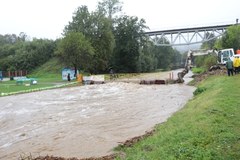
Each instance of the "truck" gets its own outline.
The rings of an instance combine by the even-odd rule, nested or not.
[[[226,62],[228,59],[229,58],[233,61],[235,53],[234,55],[234,49],[233,48],[229,48],[227,49],[223,49],[218,51],[217,56],[218,54],[218,63],[221,64],[226,64]]]

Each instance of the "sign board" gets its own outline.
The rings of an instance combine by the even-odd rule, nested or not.
[[[2,71],[0,71],[0,79],[2,82],[3,78]]]
[[[67,78],[68,74],[70,74],[70,78],[71,80],[76,79],[75,72],[75,70],[70,68],[65,68],[63,69],[62,70],[62,80],[69,80]]]
[[[105,77],[104,79],[104,75],[93,75],[91,76],[83,76],[83,81],[104,81]]]
[[[91,76],[93,77],[92,80],[96,82],[104,82],[105,78],[104,80],[104,75],[93,75],[95,76]]]
[[[90,76],[83,76],[83,81],[87,84],[91,83],[92,82],[104,82],[105,78],[104,79],[104,75],[94,75]]]

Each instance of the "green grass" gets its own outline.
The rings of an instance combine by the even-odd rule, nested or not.
[[[124,159],[129,160],[189,160],[187,159],[196,160],[240,160],[240,107],[239,103],[240,75],[231,77],[223,76],[213,76],[202,82],[197,86],[200,88],[204,88],[204,90],[195,95],[193,99],[189,101],[183,109],[176,113],[164,123],[156,126],[156,131],[153,136],[148,137],[137,143],[132,147],[126,147],[120,146],[115,149],[119,151],[126,153]],[[120,157],[115,159],[121,159]]]
[[[5,95],[17,92],[19,93],[19,92],[23,93],[28,92],[41,90],[48,87],[48,88],[52,88],[59,85],[67,85],[68,83],[67,81],[63,81],[61,75],[62,68],[64,68],[64,66],[63,65],[59,65],[61,64],[59,59],[58,58],[54,58],[50,60],[49,61],[38,68],[32,73],[28,75],[27,76],[27,77],[32,78],[36,78],[38,83],[35,85],[26,86],[25,84],[29,84],[29,82],[26,82],[26,83],[22,85],[18,85],[16,84],[16,80],[0,82],[0,95],[1,97],[3,92],[4,94],[2,95]]]
[[[60,77],[61,76],[61,72],[64,67],[65,67],[61,62],[59,58],[55,57],[51,59],[47,62],[41,66],[39,67],[35,70],[34,71],[30,76],[39,77],[37,78],[41,77],[48,78],[54,78],[57,74],[58,76],[56,77]]]
[[[0,84],[0,92],[3,93],[7,93],[16,92],[24,90],[33,89],[46,87],[53,86],[53,85],[49,83],[49,84],[42,83],[40,82],[36,85],[25,86],[24,84],[22,85],[17,85],[15,79],[14,81],[10,81],[2,82]]]
[[[202,73],[206,71],[206,69],[202,68],[195,67],[191,69],[193,73],[198,73],[198,74]]]
[[[56,74],[56,77],[49,78],[49,76],[50,75],[46,74],[47,78],[41,77],[42,78],[37,78],[37,82],[39,82],[35,85],[26,85],[31,83],[27,82],[26,82],[22,84],[16,84],[16,82],[15,80],[11,81],[6,81],[0,82],[0,96],[5,96],[11,94],[23,93],[37,91],[54,88],[57,88],[65,86],[75,86],[79,84],[73,82],[77,82],[75,81],[71,81],[74,83],[70,83],[66,81],[62,81]]]

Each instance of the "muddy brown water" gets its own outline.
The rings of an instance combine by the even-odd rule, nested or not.
[[[130,138],[141,135],[150,130],[157,124],[165,121],[175,112],[182,108],[193,95],[194,87],[188,86],[184,84],[164,85],[141,85],[134,83],[113,82],[99,85],[88,85],[77,87],[49,90],[0,98],[0,159],[7,160],[16,160],[21,156],[32,155],[32,157],[49,155],[60,156],[68,158],[72,157],[85,158],[94,156],[95,157],[106,155],[113,153],[112,149],[122,142]]]

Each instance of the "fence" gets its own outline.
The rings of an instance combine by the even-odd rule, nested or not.
[[[2,71],[2,76],[6,78],[6,77],[10,77],[8,78],[13,77],[20,77],[25,76],[29,73],[25,70],[22,70],[18,71]]]

